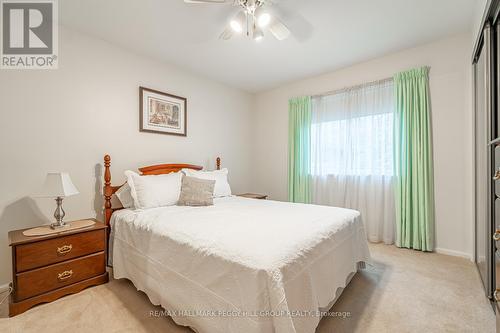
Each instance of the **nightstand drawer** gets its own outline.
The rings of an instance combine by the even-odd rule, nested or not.
[[[105,250],[105,229],[90,231],[42,241],[21,245],[15,246],[16,263],[17,273],[78,257]]]
[[[17,288],[15,298],[17,301],[41,294],[65,286],[105,273],[105,256],[104,251],[90,255],[41,268],[36,269],[22,273],[16,275]]]

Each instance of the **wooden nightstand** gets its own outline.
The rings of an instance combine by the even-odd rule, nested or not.
[[[267,199],[268,195],[260,194],[249,193],[245,193],[243,194],[238,194],[237,196],[248,198],[257,199]]]
[[[9,306],[9,316],[14,316],[21,313],[38,304],[52,301],[69,294],[76,293],[89,286],[102,284],[108,282],[108,274],[106,270],[106,233],[107,227],[102,223],[97,221],[93,226],[85,228],[61,232],[46,236],[38,236],[28,237],[23,235],[24,229],[9,232],[9,244],[12,248],[13,290]]]

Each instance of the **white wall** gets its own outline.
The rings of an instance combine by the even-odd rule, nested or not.
[[[318,93],[391,76],[397,71],[424,65],[431,66],[431,89],[434,142],[437,247],[455,254],[470,254],[472,250],[472,156],[470,80],[471,35],[463,35],[390,55],[331,73],[293,83],[253,96],[167,65],[129,52],[100,40],[61,27],[59,69],[52,71],[0,71],[0,258],[0,285],[10,281],[10,250],[7,245],[7,231],[37,225],[50,221],[55,203],[50,199],[31,199],[29,195],[39,189],[47,171],[67,170],[81,193],[65,200],[67,220],[99,216],[103,202],[100,194],[103,155],[108,152],[112,157],[113,184],[124,182],[123,171],[154,163],[183,162],[213,167],[215,156],[221,156],[223,165],[230,168],[230,179],[234,192],[249,191],[268,193],[273,199],[287,200],[287,100],[295,96]],[[138,132],[138,89],[140,85],[188,97],[188,138]]]
[[[51,218],[56,204],[50,199],[32,199],[28,196],[40,188],[47,171],[61,170],[68,171],[81,193],[64,201],[67,220],[91,217],[100,214],[103,203],[100,194],[103,155],[108,152],[112,158],[113,183],[118,184],[124,181],[123,170],[157,163],[182,162],[197,164],[213,168],[216,156],[222,156],[222,164],[230,169],[230,181],[235,192],[248,190],[251,162],[249,153],[251,149],[250,125],[253,96],[146,58],[128,52],[107,43],[76,32],[60,28],[60,68],[56,70],[20,71],[0,71],[0,285],[11,281],[10,268],[11,257],[7,242],[7,231],[37,225]],[[188,138],[157,134],[140,133],[138,129],[139,109],[138,86],[145,86],[188,98]]]
[[[319,93],[388,77],[399,71],[425,65],[431,66],[430,76],[434,153],[436,220],[436,247],[441,251],[464,256],[470,256],[472,252],[472,173],[470,158],[472,151],[471,103],[470,34],[465,34],[430,44],[403,51],[327,74],[295,82],[257,95],[254,118],[255,132],[253,190],[269,194],[273,199],[287,200],[287,176],[288,100],[292,97]]]

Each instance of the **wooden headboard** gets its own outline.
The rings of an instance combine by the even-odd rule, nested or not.
[[[109,155],[104,155],[104,165],[105,169],[104,174],[104,187],[103,191],[104,199],[104,211],[105,223],[109,228],[109,223],[113,212],[117,210],[123,209],[123,207],[113,208],[111,201],[112,195],[123,185],[115,186],[111,185],[111,170],[110,172],[111,158]],[[167,174],[173,172],[177,172],[185,168],[197,170],[203,170],[202,166],[187,164],[161,164],[150,166],[142,167],[138,169],[142,175],[152,175]],[[217,156],[216,165],[217,170],[220,170],[221,159]]]

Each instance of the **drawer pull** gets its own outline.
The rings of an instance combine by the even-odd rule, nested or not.
[[[493,297],[495,301],[500,302],[500,298],[498,294],[499,294],[500,290],[500,289],[496,289],[493,294]]]
[[[63,245],[62,247],[58,247],[57,250],[58,253],[62,255],[64,255],[68,253],[72,250],[72,244],[68,244],[70,245]]]
[[[495,241],[499,241],[500,239],[500,230],[496,230],[493,236],[493,240]]]
[[[496,181],[500,180],[500,169],[497,169],[495,172],[494,177],[493,175],[493,180]]]
[[[58,279],[61,281],[65,280],[71,277],[73,273],[73,271],[72,270],[68,270],[58,274]]]

